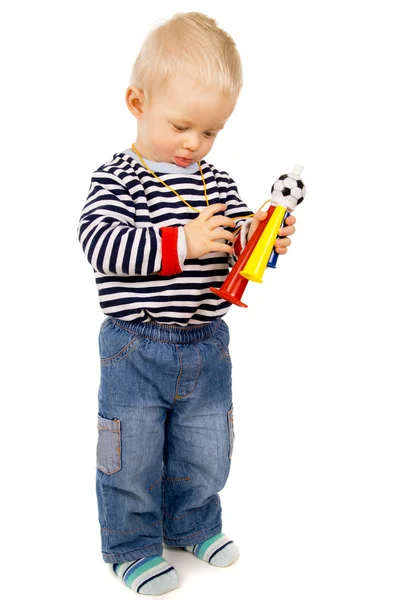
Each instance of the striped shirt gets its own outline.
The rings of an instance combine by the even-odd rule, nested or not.
[[[214,214],[235,218],[236,228],[224,227],[229,231],[235,232],[241,227],[234,243],[234,254],[214,251],[195,259],[186,259],[187,251],[184,225],[200,214],[191,209],[157,179],[141,164],[138,156],[131,149],[126,149],[98,168],[92,175],[88,196],[82,211],[78,227],[78,236],[83,250],[94,271],[101,309],[106,315],[132,322],[145,322],[154,321],[165,324],[183,326],[207,323],[226,314],[232,304],[210,292],[210,287],[220,288],[247,241],[247,235],[253,213],[240,198],[236,184],[225,171],[220,171],[203,159],[201,163],[209,204],[224,203],[227,209]],[[146,160],[148,167],[195,208],[201,211],[206,207],[202,177],[197,162],[183,168],[173,164]],[[221,238],[216,240],[231,245],[231,241]]]

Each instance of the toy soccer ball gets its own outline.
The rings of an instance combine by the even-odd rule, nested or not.
[[[290,196],[293,200],[295,204],[300,204],[304,199],[306,191],[306,187],[300,177],[294,173],[281,175],[272,186],[271,191],[272,197],[276,199],[280,198],[283,196],[285,200]]]

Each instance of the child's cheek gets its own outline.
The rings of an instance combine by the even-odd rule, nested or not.
[[[163,160],[168,160],[171,152],[170,136],[167,136],[167,132],[164,130],[156,130],[151,132],[151,136],[150,143],[152,148],[156,149],[156,154],[163,157]]]

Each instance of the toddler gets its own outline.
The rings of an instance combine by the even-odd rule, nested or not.
[[[126,93],[127,107],[137,120],[137,137],[132,147],[117,153],[93,173],[89,193],[80,218],[78,234],[84,252],[93,269],[101,308],[106,316],[99,333],[101,375],[98,397],[98,430],[96,484],[103,560],[138,594],[162,595],[178,586],[177,572],[162,556],[163,546],[183,549],[214,566],[226,567],[238,559],[239,548],[222,530],[220,492],[228,479],[234,442],[231,364],[228,326],[223,318],[232,305],[209,291],[210,286],[220,287],[266,212],[253,213],[240,198],[234,179],[205,160],[218,134],[232,114],[242,86],[241,62],[234,41],[207,16],[193,12],[178,14],[150,32],[133,67],[131,81]],[[296,219],[290,215],[275,245],[278,253],[286,254]]]

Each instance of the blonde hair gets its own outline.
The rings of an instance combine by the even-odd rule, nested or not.
[[[237,99],[243,86],[242,64],[236,45],[232,37],[218,26],[215,20],[200,12],[176,13],[172,18],[151,30],[144,42],[133,66],[129,86],[135,86],[143,91],[145,97],[150,104],[154,93],[165,86],[176,77],[185,77],[197,82],[198,87],[207,88],[215,88],[221,96]]]

